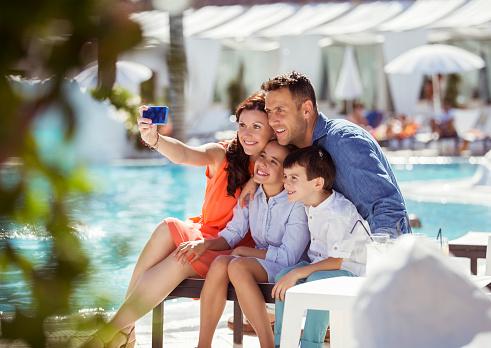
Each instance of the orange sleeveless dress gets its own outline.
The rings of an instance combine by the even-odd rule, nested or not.
[[[233,217],[233,209],[237,203],[237,200],[240,194],[240,189],[236,190],[234,197],[228,195],[227,190],[227,169],[228,162],[225,158],[213,177],[210,178],[209,169],[207,166],[206,173],[207,181],[203,206],[201,216],[190,218],[184,222],[175,218],[168,218],[164,220],[166,222],[176,247],[182,242],[202,239],[207,238],[216,238],[219,232],[224,229],[227,224]],[[230,254],[232,250],[219,251],[207,250],[200,258],[191,264],[196,273],[202,277],[205,277],[213,260],[220,255],[226,255]],[[242,245],[254,247],[254,243],[249,232],[240,244]]]

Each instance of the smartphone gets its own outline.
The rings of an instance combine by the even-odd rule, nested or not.
[[[147,118],[152,120],[152,124],[159,125],[163,125],[167,124],[168,118],[168,107],[166,106],[150,106],[147,110],[143,111],[142,117]]]

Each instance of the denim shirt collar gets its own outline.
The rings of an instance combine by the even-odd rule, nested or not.
[[[321,138],[327,135],[325,130],[327,127],[328,118],[321,112],[319,112],[315,125],[312,139],[313,143],[317,141]]]

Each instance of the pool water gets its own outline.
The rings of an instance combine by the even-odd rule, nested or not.
[[[171,216],[182,219],[199,214],[205,185],[204,170],[199,168],[165,165],[157,166],[102,166],[92,168],[90,173],[98,190],[88,199],[74,199],[74,216],[78,223],[77,228],[84,247],[90,257],[93,268],[87,281],[80,282],[73,298],[74,308],[92,308],[99,306],[109,309],[116,308],[125,296],[125,290],[138,255],[154,228],[163,218]],[[407,203],[409,212],[418,215],[424,227],[415,231],[435,236],[440,227],[449,239],[455,238],[470,230],[481,231],[490,231],[491,210],[489,206],[455,204],[443,204],[409,201]],[[50,242],[32,226],[17,226],[10,222],[1,222],[0,240],[8,238],[18,250],[39,264],[47,260],[46,252]],[[406,181],[465,178],[473,175],[476,167],[470,164],[427,165],[394,166],[396,175],[401,182]],[[30,293],[17,270],[8,270],[0,274],[0,311],[12,311],[15,305],[29,306]]]
[[[454,239],[464,234],[469,231],[491,231],[491,208],[489,204],[483,205],[460,204],[450,203],[437,203],[406,200],[407,207],[410,214],[414,214],[420,218],[422,222],[422,228],[418,229],[414,229],[414,232],[422,233],[435,237],[440,227],[445,235],[448,236],[449,240]],[[396,176],[399,182],[442,180],[455,180],[473,177],[478,165],[474,165],[467,163],[456,163],[454,164],[397,165],[392,165]]]

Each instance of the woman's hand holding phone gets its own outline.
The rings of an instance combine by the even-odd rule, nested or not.
[[[157,125],[152,124],[152,120],[147,118],[142,117],[143,111],[147,110],[149,106],[143,105],[139,107],[140,118],[139,116],[138,121],[138,128],[140,132],[141,137],[144,142],[149,145],[157,144],[158,138]]]

